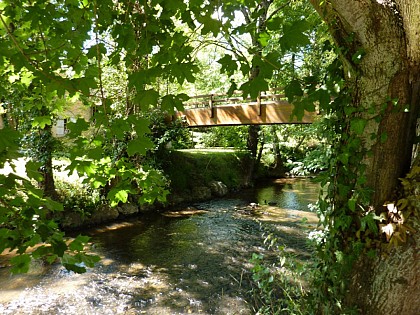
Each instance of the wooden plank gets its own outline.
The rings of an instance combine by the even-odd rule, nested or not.
[[[229,105],[213,107],[213,111],[209,113],[209,108],[188,109],[181,112],[177,112],[175,116],[184,118],[189,127],[219,126],[230,125],[268,124],[308,124],[313,122],[316,113],[305,112],[305,114],[302,121],[298,121],[295,117],[291,118],[293,106],[286,101],[273,102],[265,102],[249,104]]]

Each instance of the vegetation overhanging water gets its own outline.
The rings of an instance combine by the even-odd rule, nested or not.
[[[251,258],[252,253],[270,254],[264,246],[263,227],[276,231],[280,241],[287,249],[304,258],[308,255],[306,247],[307,227],[316,224],[316,215],[308,211],[308,203],[315,203],[318,193],[318,185],[303,179],[290,179],[262,184],[257,188],[244,191],[228,197],[195,204],[186,208],[84,231],[92,237],[93,250],[103,258],[96,267],[81,275],[70,273],[60,266],[46,267],[41,263],[33,265],[30,273],[26,275],[7,276],[8,268],[2,268],[2,277],[0,313],[5,314],[203,314],[252,314],[252,306],[249,301]],[[259,206],[249,206],[257,202]]]

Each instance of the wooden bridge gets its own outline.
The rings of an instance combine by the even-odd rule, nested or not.
[[[313,122],[316,113],[306,111],[301,121],[292,116],[293,105],[288,102],[284,94],[275,92],[281,92],[278,90],[267,92],[262,92],[257,99],[245,98],[242,97],[242,91],[237,91],[230,97],[226,94],[216,94],[200,95],[192,97],[184,104],[184,110],[176,112],[171,118],[173,120],[180,118],[184,120],[189,127],[221,126],[242,125],[287,124],[309,124]]]

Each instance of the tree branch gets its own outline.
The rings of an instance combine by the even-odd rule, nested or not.
[[[284,4],[273,11],[267,18],[267,20],[268,20],[272,19],[275,15],[286,7],[290,5],[291,1],[292,0],[290,0]]]

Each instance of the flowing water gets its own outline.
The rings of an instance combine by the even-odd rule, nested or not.
[[[0,314],[180,314],[253,314],[252,306],[247,300],[250,288],[250,259],[253,253],[271,254],[263,246],[265,228],[275,231],[288,250],[304,257],[308,255],[305,244],[308,229],[316,223],[316,215],[308,211],[308,204],[316,201],[318,194],[318,185],[307,180],[289,179],[266,183],[255,189],[243,191],[225,198],[195,204],[184,209],[135,219],[85,231],[91,238],[94,252],[101,256],[102,260],[96,267],[81,275],[68,272],[61,266],[44,266],[40,263],[34,263],[28,274],[11,276],[7,267],[0,268]],[[250,206],[249,203],[259,203],[259,206]]]

